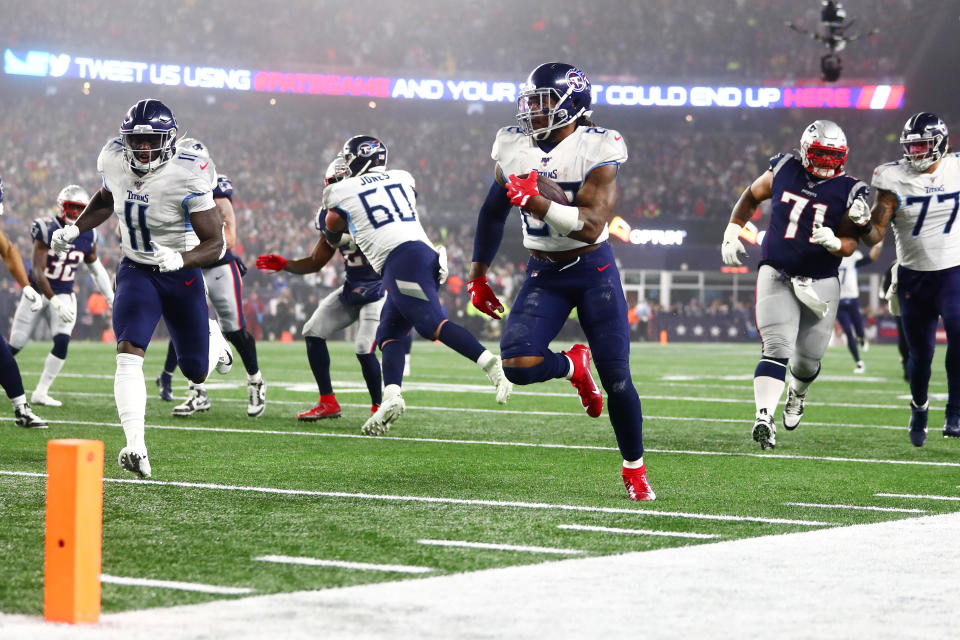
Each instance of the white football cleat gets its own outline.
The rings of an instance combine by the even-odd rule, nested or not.
[[[757,416],[752,432],[753,439],[759,443],[763,450],[775,448],[775,439],[776,431],[772,417],[768,414],[766,409],[761,409]]]
[[[402,416],[405,410],[405,402],[401,394],[401,388],[397,385],[387,385],[384,390],[381,404],[371,417],[365,422],[361,429],[362,435],[383,435],[389,430],[392,423]]]
[[[216,367],[216,371],[221,374],[224,375],[228,374],[232,369],[233,361],[232,351],[228,344],[220,353]]]
[[[259,417],[265,412],[265,383],[262,379],[257,382],[248,382],[248,395],[249,401],[247,409],[247,413],[249,417]]]
[[[500,356],[494,356],[482,369],[490,381],[496,388],[496,399],[499,404],[505,404],[512,393],[513,385],[506,377],[503,371]]]
[[[853,373],[857,374],[861,374],[865,372],[866,369],[865,364],[861,359],[861,361],[857,361],[854,369]]]
[[[26,428],[43,429],[48,428],[48,423],[44,420],[34,414],[29,404],[25,402],[20,406],[15,408],[15,424],[20,427]]]
[[[176,406],[172,410],[172,415],[177,416],[190,416],[197,412],[201,412],[210,409],[211,403],[205,389],[191,385],[188,391],[187,397],[184,402]]]
[[[792,387],[788,387],[788,393],[787,398],[782,415],[782,424],[788,430],[794,430],[799,426],[804,410],[804,403],[806,394],[798,394]]]
[[[40,393],[36,390],[31,394],[30,403],[34,405],[39,405],[55,407],[59,407],[64,404],[60,401],[55,399],[45,393]]]
[[[139,478],[143,479],[151,477],[151,468],[148,460],[146,451],[140,452],[135,452],[131,447],[124,447],[120,452],[118,458],[119,465],[126,471],[136,474]]]

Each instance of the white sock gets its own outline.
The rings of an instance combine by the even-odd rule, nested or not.
[[[757,412],[765,409],[770,416],[773,416],[778,403],[785,387],[785,382],[779,379],[767,376],[756,376],[754,380],[755,403]]]
[[[127,441],[127,446],[142,454],[147,454],[144,439],[144,428],[146,400],[147,396],[143,372],[143,366],[144,358],[135,354],[121,353],[116,356],[117,365],[114,389],[118,413]]]
[[[195,383],[191,381],[188,381],[188,388],[203,392],[206,392],[205,385],[204,383]]]
[[[19,408],[26,404],[26,397],[24,393],[18,396],[10,399],[11,402],[14,409],[15,410]]]
[[[790,387],[797,395],[805,396],[807,392],[813,381],[801,381],[791,374]]]
[[[644,463],[642,455],[638,460],[632,461],[623,460],[623,467],[629,469],[637,469],[642,467]]]
[[[35,389],[35,393],[42,395],[47,395],[50,387],[61,370],[66,360],[57,357],[53,354],[49,353],[46,358],[43,371],[39,381]]]
[[[220,327],[217,321],[210,319],[209,321],[210,333],[208,359],[208,375],[214,371],[219,361],[220,356],[223,350],[230,348],[222,334]]]
[[[485,370],[496,357],[493,353],[488,350],[484,350],[477,359],[476,361],[480,368]]]
[[[565,354],[564,354],[569,364],[569,368],[567,373],[563,376],[568,380],[572,378],[574,371],[574,364],[571,358]]]
[[[262,377],[260,369],[253,374],[248,374],[248,383],[257,383],[262,382]]]

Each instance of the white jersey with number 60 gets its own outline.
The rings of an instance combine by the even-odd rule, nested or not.
[[[158,264],[151,241],[180,253],[193,248],[200,244],[189,219],[192,213],[214,208],[212,175],[217,175],[209,155],[204,146],[194,140],[179,141],[174,157],[161,167],[142,176],[134,172],[125,158],[120,137],[107,142],[100,153],[97,164],[105,188],[113,194],[114,212],[120,219],[122,250],[127,258],[142,264]]]
[[[381,273],[387,257],[394,248],[409,241],[421,241],[432,246],[418,218],[416,207],[415,181],[411,174],[403,170],[370,171],[360,176],[347,178],[326,187],[323,194],[323,204],[326,209],[336,212],[344,218],[355,243],[377,273]]]

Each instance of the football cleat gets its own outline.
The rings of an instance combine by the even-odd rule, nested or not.
[[[41,393],[35,390],[31,395],[30,402],[31,404],[55,407],[59,407],[64,404],[60,401],[55,399],[45,393]]]
[[[172,392],[172,376],[164,371],[155,381],[157,386],[159,389],[159,394],[162,401],[173,401],[174,399]]]
[[[866,369],[864,362],[861,360],[856,362],[855,369],[854,367],[853,373],[858,374],[864,373]]]
[[[600,416],[603,408],[603,396],[592,375],[590,367],[591,359],[590,349],[586,346],[581,344],[576,344],[564,354],[573,362],[573,373],[570,379],[571,384],[577,389],[582,404],[589,416],[595,418]]]
[[[362,435],[384,435],[390,428],[391,424],[401,417],[405,410],[405,402],[402,396],[398,385],[388,385],[384,390],[383,400],[379,408],[364,424],[361,429]]]
[[[945,422],[943,430],[943,437],[949,437],[960,438],[960,411],[956,411],[952,410],[948,407],[946,410]]]
[[[298,414],[298,420],[308,422],[317,421],[322,419],[335,418],[341,417],[341,409],[333,393],[328,395],[322,395],[317,405],[313,408],[307,411]]]
[[[32,409],[28,403],[23,404],[14,408],[15,418],[15,424],[20,427],[39,429],[44,429],[48,428],[48,423],[33,413]]]
[[[229,346],[224,343],[226,346],[220,353],[216,367],[216,371],[221,374],[224,375],[228,374],[232,369],[233,361],[232,351]]]
[[[864,336],[858,339],[859,349],[865,352],[869,351],[870,346],[870,342]]]
[[[639,468],[633,469],[622,467],[622,478],[627,491],[629,500],[634,501],[652,501],[656,499],[656,495],[649,483],[646,473],[645,464]]]
[[[135,474],[142,479],[151,477],[151,468],[145,451],[141,454],[128,447],[124,447],[120,452],[118,458],[119,465],[125,470]]]
[[[763,450],[775,448],[775,439],[776,431],[772,417],[768,414],[766,409],[761,409],[757,415],[755,423],[752,432],[753,439],[758,442]]]
[[[909,423],[909,436],[911,441],[914,446],[919,447],[923,446],[927,436],[928,410],[928,403],[925,403],[923,407],[917,407],[912,400],[910,405],[911,411],[911,415]]]
[[[496,399],[499,404],[505,404],[509,398],[513,389],[513,385],[506,377],[502,368],[501,358],[498,356],[494,356],[483,369],[490,382],[496,387]]]
[[[198,387],[191,386],[188,391],[187,397],[184,402],[176,406],[172,410],[172,415],[184,417],[192,415],[195,413],[205,411],[211,408],[211,402],[205,389]]]
[[[796,429],[801,421],[804,410],[804,403],[806,394],[799,394],[791,387],[789,387],[787,398],[782,415],[782,423],[785,429],[790,430]]]
[[[259,417],[265,412],[265,383],[262,379],[257,382],[248,382],[248,393],[249,401],[247,409],[247,413],[249,417]]]

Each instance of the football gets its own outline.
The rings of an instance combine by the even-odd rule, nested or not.
[[[537,183],[540,194],[544,197],[554,202],[565,205],[571,204],[566,194],[557,182],[543,175],[538,175]],[[523,179],[530,174],[523,174],[516,177]]]

